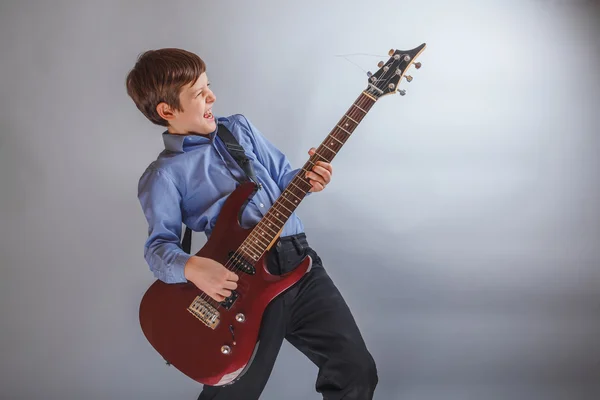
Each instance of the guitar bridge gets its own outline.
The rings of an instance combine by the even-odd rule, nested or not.
[[[218,325],[220,321],[220,313],[207,301],[199,296],[197,296],[192,303],[187,309],[188,311],[207,326],[214,330]]]

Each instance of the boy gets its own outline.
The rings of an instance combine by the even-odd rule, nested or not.
[[[138,197],[149,226],[144,256],[155,276],[166,283],[191,282],[213,299],[221,301],[237,288],[238,276],[218,262],[186,253],[180,246],[182,223],[196,231],[203,231],[209,238],[224,200],[246,176],[216,134],[219,123],[227,127],[244,149],[262,186],[244,208],[241,219],[242,226],[249,227],[257,224],[300,169],[292,170],[286,157],[272,144],[243,115],[215,118],[212,111],[216,98],[210,89],[203,60],[195,54],[181,49],[167,48],[142,53],[126,79],[127,92],[141,112],[154,124],[166,127],[163,137],[165,148],[143,173],[139,181]],[[280,274],[290,271],[308,254],[313,260],[312,268],[297,284],[274,300],[265,311],[260,335],[261,343],[249,370],[234,384],[221,387],[204,385],[198,400],[212,399],[245,400],[258,399],[266,384],[284,337],[319,367],[315,389],[327,399],[371,399],[378,380],[375,363],[367,349],[350,311],[341,295],[323,267],[321,259],[308,243],[301,220],[294,212],[285,225],[277,242],[268,253],[268,267],[271,273]],[[306,175],[312,186],[310,192],[319,192],[331,181],[331,164],[320,162]]]

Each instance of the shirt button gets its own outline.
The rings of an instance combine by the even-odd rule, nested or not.
[[[264,204],[262,203],[260,203],[260,207],[264,207]]]

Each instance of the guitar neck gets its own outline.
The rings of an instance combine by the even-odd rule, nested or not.
[[[317,161],[331,162],[366,115],[376,101],[376,98],[363,91],[336,125],[299,172],[292,180],[273,205],[244,241],[238,251],[251,261],[256,261],[265,252],[278,236],[284,225],[299,205],[311,188],[309,181],[305,176],[306,172],[311,171]]]

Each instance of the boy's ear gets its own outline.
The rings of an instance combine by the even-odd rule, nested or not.
[[[156,106],[156,110],[159,115],[164,119],[168,121],[174,120],[175,116],[174,112],[172,109],[167,103],[163,102],[161,102]]]

